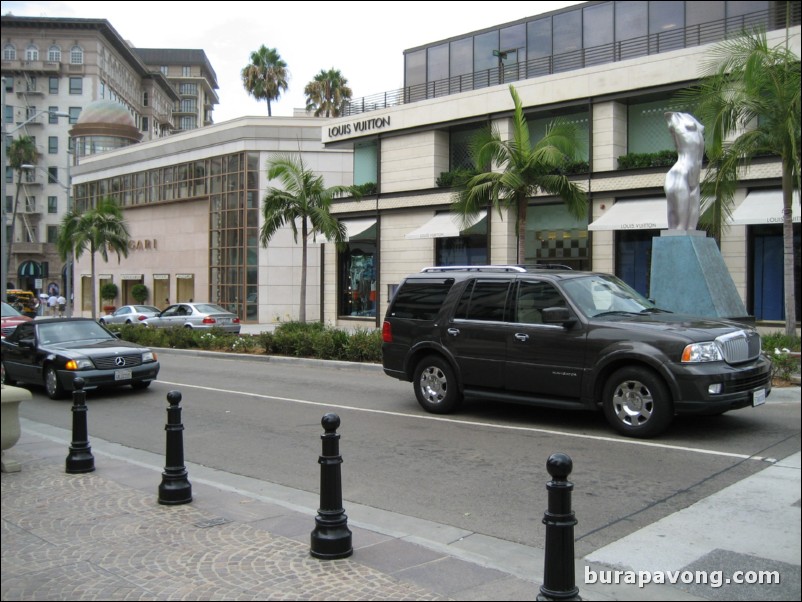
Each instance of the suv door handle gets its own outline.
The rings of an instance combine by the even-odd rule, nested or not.
[[[519,341],[524,342],[528,341],[529,337],[529,335],[524,333],[517,333],[513,336]]]
[[[453,336],[457,336],[460,334],[460,330],[456,328],[448,328],[447,331],[448,335]]]

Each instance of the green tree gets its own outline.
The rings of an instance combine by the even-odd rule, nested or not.
[[[277,100],[288,87],[289,74],[286,63],[281,58],[276,48],[268,48],[263,45],[257,50],[250,54],[250,63],[242,69],[241,75],[244,86],[248,94],[259,100],[267,100],[268,115],[272,117],[271,101]]]
[[[686,96],[695,102],[695,114],[706,127],[706,150],[709,160],[709,168],[702,184],[702,223],[719,236],[732,209],[733,197],[741,173],[748,168],[755,157],[773,155],[780,158],[782,169],[785,319],[786,335],[794,335],[796,323],[792,210],[793,193],[800,190],[800,61],[787,43],[771,47],[764,32],[756,31],[721,42],[711,50],[710,58],[703,67],[703,79]]]
[[[540,192],[556,195],[563,200],[572,214],[580,218],[587,214],[587,196],[578,185],[556,171],[569,159],[574,159],[578,148],[576,129],[573,125],[558,121],[552,122],[547,129],[545,136],[534,145],[530,144],[529,129],[518,93],[511,85],[510,91],[515,107],[512,126],[512,140],[503,140],[495,127],[482,130],[471,142],[471,152],[476,168],[480,173],[469,178],[462,189],[457,192],[451,210],[461,215],[466,223],[481,210],[491,205],[502,215],[502,210],[512,208],[516,210],[517,240],[517,261],[522,264],[525,260],[525,232],[528,202],[531,197]],[[487,170],[495,165],[499,171]]]
[[[6,274],[10,274],[10,262],[12,254],[12,249],[14,241],[16,217],[18,209],[18,201],[22,184],[23,174],[23,165],[34,165],[38,162],[39,155],[33,138],[29,136],[21,136],[12,141],[8,148],[7,157],[9,165],[17,174],[17,183],[11,218],[8,240],[8,253],[6,259]]]
[[[278,154],[272,156],[268,162],[268,180],[278,180],[283,188],[268,187],[263,203],[264,222],[260,234],[261,244],[266,247],[275,233],[284,226],[289,226],[292,230],[295,242],[298,243],[299,225],[302,250],[302,264],[301,275],[299,321],[306,322],[306,294],[308,239],[309,235],[322,234],[328,239],[340,244],[345,240],[345,228],[330,212],[331,204],[334,198],[340,195],[350,194],[356,198],[361,198],[359,191],[353,187],[347,186],[325,187],[323,177],[315,174],[306,168],[301,157],[296,158],[292,155]]]
[[[332,68],[327,71],[322,69],[305,87],[304,92],[307,98],[306,105],[306,111],[314,111],[314,116],[337,117],[342,115],[346,102],[352,98],[352,89],[347,85],[348,81],[339,70]]]
[[[96,254],[100,254],[101,258],[108,263],[109,251],[117,252],[119,263],[121,255],[127,257],[130,238],[129,230],[121,209],[113,199],[107,198],[100,201],[97,206],[83,213],[74,209],[67,213],[62,220],[57,241],[57,249],[63,261],[72,255],[78,260],[85,251],[89,251],[91,260],[91,278],[92,318],[97,319],[96,272]]]

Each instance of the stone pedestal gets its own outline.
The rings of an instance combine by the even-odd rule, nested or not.
[[[714,240],[701,231],[665,230],[660,237],[653,238],[651,272],[650,297],[659,307],[678,313],[715,318],[726,318],[741,321],[752,321],[748,314],[721,254]]]
[[[28,390],[16,387],[3,385],[0,397],[0,441],[2,449],[2,459],[0,469],[4,472],[18,472],[22,469],[19,463],[6,457],[5,452],[16,444],[20,437],[19,405],[22,401],[31,399],[31,394]]]

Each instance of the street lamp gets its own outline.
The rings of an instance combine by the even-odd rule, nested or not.
[[[2,244],[0,248],[0,297],[3,302],[7,302],[7,288],[8,276],[7,262],[10,255],[9,240],[7,240],[6,191],[6,175],[4,172],[0,181],[0,234],[2,238]],[[0,163],[5,173],[6,165],[6,153],[7,137],[42,115],[47,114],[59,117],[70,117],[69,113],[43,110],[37,112],[11,130],[7,131],[5,111],[6,103],[6,80],[3,76],[0,88],[0,128],[2,135],[0,139]],[[70,196],[68,191],[68,204]]]
[[[503,60],[507,59],[509,54],[517,52],[517,48],[509,48],[511,49],[499,50],[493,50],[492,55],[498,57],[499,83],[504,83]]]
[[[68,149],[67,156],[67,177],[68,183],[65,184],[38,165],[28,164],[21,165],[22,170],[33,170],[37,169],[48,177],[48,183],[57,183],[65,191],[67,200],[67,214],[72,209],[71,196],[71,154]],[[65,297],[67,300],[66,317],[72,317],[72,284],[73,252],[71,249],[65,268]]]

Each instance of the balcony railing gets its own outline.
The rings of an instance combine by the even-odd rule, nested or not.
[[[728,37],[758,28],[769,30],[785,27],[785,14],[780,15],[775,11],[760,11],[749,14],[630,39],[595,47],[580,49],[567,53],[532,59],[524,62],[512,64],[416,85],[351,100],[344,108],[342,116],[350,116],[381,109],[522,80],[645,56],[718,42]],[[791,26],[800,24],[801,3],[791,2]]]

